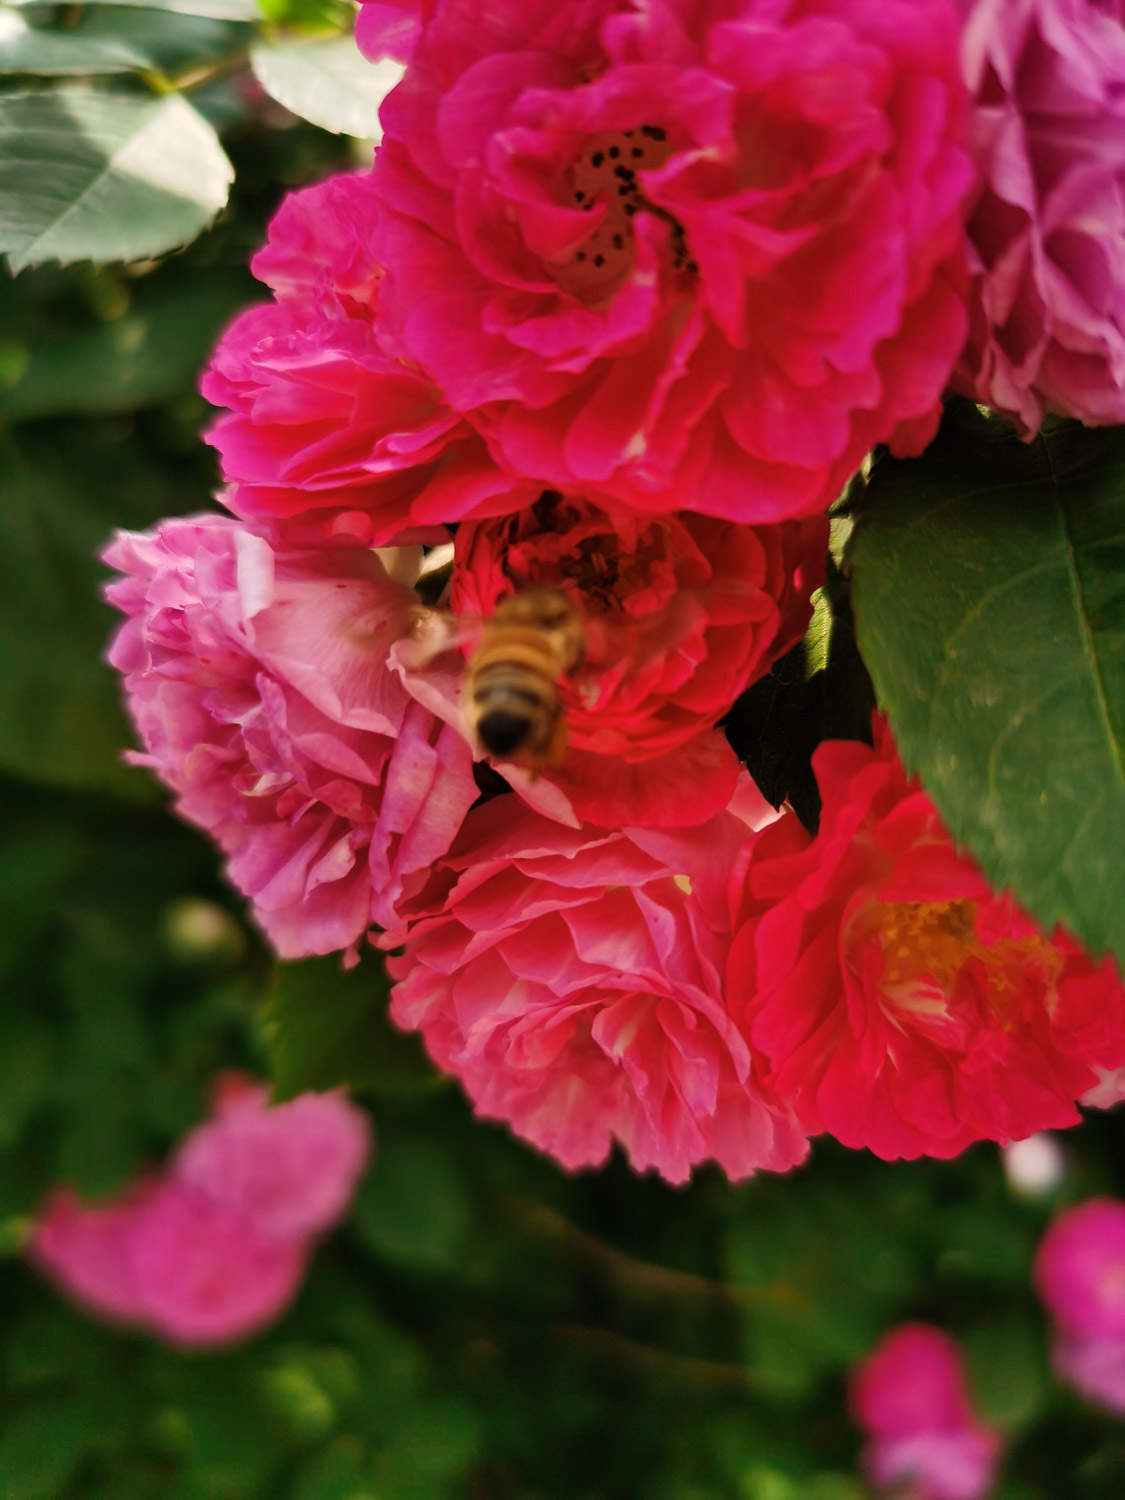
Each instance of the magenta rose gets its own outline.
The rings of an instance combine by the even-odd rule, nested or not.
[[[963,50],[965,77],[971,94],[970,141],[980,180],[967,225],[971,268],[970,337],[957,373],[960,389],[1008,415],[1030,438],[1048,410],[1069,414],[1089,424],[1125,423],[1125,126],[1125,9],[1119,0],[961,0],[966,14]]]
[[[304,534],[323,533],[381,545],[414,533],[410,506],[443,474],[443,520],[457,520],[485,456],[480,440],[444,403],[432,382],[385,352],[377,329],[379,268],[371,250],[378,210],[369,175],[344,174],[287,196],[270,225],[268,243],[254,258],[251,269],[274,291],[274,300],[243,311],[224,332],[201,379],[202,395],[225,411],[204,434],[220,454],[227,489],[223,501],[239,515],[257,522],[302,520]]]
[[[951,0],[805,0],[779,7],[768,0],[602,0],[573,7],[540,0],[482,6],[475,0],[443,0],[423,28],[404,80],[382,105],[384,137],[371,180],[384,208],[377,239],[398,352],[433,378],[454,410],[467,413],[512,470],[571,490],[599,486],[640,512],[689,509],[755,523],[814,513],[831,501],[875,441],[916,452],[936,427],[939,398],[964,340],[961,206],[972,176],[962,145],[964,92],[958,61],[959,20]]]
[[[175,792],[177,812],[211,834],[229,857],[228,873],[280,955],[292,958],[354,947],[372,923],[393,928],[399,902],[426,879],[432,861],[445,852],[477,794],[466,742],[408,695],[387,665],[388,648],[409,627],[417,601],[412,590],[388,577],[376,554],[363,548],[278,552],[229,517],[209,514],[164,522],[147,534],[121,533],[103,555],[125,577],[107,588],[107,597],[128,617],[112,643],[110,661],[123,675],[128,707],[146,751],[132,760],[151,767]]]
[[[733,809],[686,835],[637,830],[566,829],[502,796],[472,811],[451,854],[437,862],[431,884],[411,906],[413,920],[405,952],[387,963],[395,979],[391,1015],[401,1027],[420,1030],[434,1062],[460,1079],[480,1115],[505,1121],[520,1135],[571,1169],[602,1164],[616,1139],[637,1170],[654,1169],[671,1182],[682,1182],[696,1163],[712,1158],[734,1179],[761,1167],[784,1171],[805,1157],[806,1141],[787,1108],[760,1085],[751,1048],[724,1003],[721,980],[729,934],[728,876],[754,818],[773,815],[746,779]]]

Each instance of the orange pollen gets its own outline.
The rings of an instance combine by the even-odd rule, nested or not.
[[[1019,977],[1034,969],[1042,982],[1052,983],[1062,966],[1062,956],[1047,939],[1037,934],[1021,939],[1001,939],[993,943],[982,943],[976,933],[977,905],[971,899],[943,902],[885,903],[875,908],[864,925],[878,936],[884,955],[883,983],[888,987],[900,987],[927,978],[948,994],[963,965],[973,957],[986,966],[990,992],[996,999],[1011,991]]]

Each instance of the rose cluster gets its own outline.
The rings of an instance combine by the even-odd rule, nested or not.
[[[1075,1121],[1077,1100],[1125,1064],[1125,992],[1111,963],[1093,961],[1064,933],[1044,934],[952,844],[927,794],[905,774],[881,719],[872,744],[826,741],[813,759],[824,811],[816,833],[765,803],[719,726],[737,698],[803,637],[826,568],[829,506],[874,444],[921,452],[953,386],[1035,428],[1048,408],[1098,422],[1125,421],[1125,275],[1110,249],[1125,203],[1125,19],[1114,0],[506,0],[386,0],[363,7],[357,37],[368,55],[404,58],[404,78],[385,101],[374,166],[289,195],[252,267],[272,296],[230,324],[203,377],[226,507],[113,541],[111,600],[127,617],[112,646],[147,764],[226,853],[229,873],[281,957],[394,948],[392,1012],[465,1087],[476,1105],[573,1168],[602,1162],[613,1144],[674,1182],[710,1158],[732,1175],[794,1166],[820,1131],[888,1158],[938,1155]],[[511,731],[525,714],[562,715],[550,754],[483,746],[473,726],[490,692],[474,665],[487,646]],[[548,597],[578,625],[581,649],[547,673],[546,624],[498,627],[506,604]]]

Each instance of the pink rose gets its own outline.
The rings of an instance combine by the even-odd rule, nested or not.
[[[201,392],[214,405],[228,409],[204,434],[220,452],[224,478],[230,485],[223,502],[246,519],[284,522],[298,516],[328,536],[338,533],[377,546],[412,535],[410,506],[441,473],[458,485],[471,484],[485,458],[481,441],[444,403],[432,383],[385,352],[377,330],[379,269],[371,250],[378,208],[369,175],[344,174],[287,196],[270,225],[268,243],[254,258],[251,269],[274,290],[275,300],[248,308],[226,328],[201,379]],[[456,520],[465,511],[449,501],[443,520]]]
[[[1052,1350],[1052,1364],[1059,1378],[1098,1405],[1113,1413],[1125,1413],[1125,1337],[1084,1337],[1063,1332],[1056,1337]]]
[[[273,1238],[301,1238],[324,1231],[343,1217],[371,1150],[371,1133],[366,1117],[338,1093],[306,1093],[270,1108],[267,1090],[237,1078],[222,1081],[212,1119],[196,1128],[183,1142],[173,1161],[175,1178],[205,1194],[212,1201],[240,1212]]]
[[[404,1028],[421,1030],[433,1060],[460,1079],[481,1115],[506,1121],[514,1131],[571,1169],[604,1163],[614,1139],[622,1144],[636,1170],[654,1169],[672,1182],[683,1182],[697,1162],[714,1158],[733,1179],[762,1167],[785,1171],[805,1157],[806,1142],[786,1107],[760,1087],[751,1050],[723,1001],[722,971],[729,934],[728,876],[753,819],[772,815],[746,778],[735,809],[686,835],[637,830],[564,829],[503,796],[472,811],[451,854],[436,863],[431,885],[415,903],[407,949],[387,964],[396,980],[391,1015]]]
[[[1062,931],[1048,939],[1008,896],[995,894],[971,858],[957,853],[928,795],[905,775],[885,726],[879,723],[875,749],[853,742],[824,742],[813,759],[823,804],[819,833],[811,839],[790,812],[755,837],[745,886],[743,922],[734,942],[730,973],[731,998],[756,1050],[768,1060],[770,1082],[794,1107],[809,1133],[825,1130],[850,1147],[867,1147],[880,1157],[954,1156],[976,1139],[1007,1141],[1079,1121],[1075,1101],[1096,1082],[1094,1066],[1118,1066],[1125,1055],[1125,991],[1110,959],[1096,964]]]
[[[971,273],[970,338],[957,373],[960,389],[1006,413],[1030,438],[1049,409],[1069,414],[1089,424],[1125,423],[1125,144],[1125,7],[1113,0],[961,0],[966,14],[963,48],[964,75],[971,94],[970,141],[981,182],[968,221]]]
[[[351,948],[373,923],[393,928],[399,901],[426,879],[433,860],[446,850],[477,793],[466,743],[408,695],[387,665],[388,648],[409,627],[416,601],[412,590],[390,579],[375,554],[363,548],[279,552],[229,518],[210,514],[164,522],[147,534],[121,533],[103,555],[125,577],[107,588],[107,597],[128,617],[111,645],[110,662],[123,674],[128,706],[146,751],[133,760],[152,767],[176,794],[176,811],[214,836],[229,858],[229,878],[252,902],[254,914],[280,955],[288,958]]]
[[[998,1434],[978,1421],[969,1400],[960,1352],[954,1341],[936,1328],[920,1323],[902,1325],[888,1333],[851,1375],[850,1398],[854,1418],[869,1436],[862,1463],[880,1489],[905,1482],[918,1500],[981,1500],[990,1491],[1001,1446]]]
[[[1044,1237],[1037,1253],[1034,1275],[1036,1288],[1046,1307],[1066,1332],[1080,1336],[1125,1339],[1125,1201],[1095,1197],[1057,1216]]]
[[[937,425],[940,395],[964,340],[962,203],[972,175],[961,145],[964,93],[957,56],[959,21],[951,0],[803,0],[781,7],[766,0],[595,0],[577,7],[536,0],[482,7],[476,0],[444,0],[425,22],[404,81],[383,102],[384,139],[371,180],[384,208],[376,238],[388,285],[383,309],[403,357],[430,375],[455,411],[467,413],[512,470],[572,490],[598,485],[641,513],[686,508],[755,524],[820,511],[876,441],[918,452]]]
[[[344,1213],[371,1149],[366,1117],[338,1096],[307,1094],[270,1110],[264,1089],[228,1083],[220,1100],[218,1118],[188,1135],[166,1173],[143,1180],[103,1207],[85,1207],[65,1188],[52,1194],[34,1227],[27,1250],[35,1265],[97,1314],[142,1327],[172,1343],[188,1346],[222,1344],[243,1337],[273,1321],[296,1292],[317,1231],[329,1228]]]
[[[1060,1214],[1047,1230],[1037,1252],[1033,1275],[1036,1291],[1057,1324],[1052,1345],[1052,1363],[1060,1378],[1096,1403],[1113,1412],[1125,1412],[1125,1200],[1094,1197]]]

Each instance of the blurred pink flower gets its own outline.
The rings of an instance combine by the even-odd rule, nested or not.
[[[642,513],[687,508],[755,524],[820,511],[876,441],[918,452],[937,425],[940,395],[964,340],[962,203],[972,176],[962,145],[964,92],[958,62],[959,20],[951,0],[650,0],[595,0],[578,6],[531,0],[482,7],[476,0],[443,0],[425,22],[404,81],[383,102],[384,137],[371,179],[383,205],[376,242],[386,273],[385,313],[403,357],[428,373],[455,410],[469,414],[513,471],[571,489],[597,484]]]
[[[164,522],[146,534],[120,533],[103,556],[126,576],[107,588],[107,597],[128,617],[112,643],[109,661],[123,674],[128,706],[146,751],[132,760],[151,767],[175,791],[177,812],[212,834],[228,856],[230,880],[252,901],[254,914],[280,955],[291,958],[353,947],[373,923],[393,928],[402,896],[424,882],[434,859],[445,852],[477,793],[467,744],[406,693],[386,662],[390,645],[408,628],[417,602],[412,590],[390,579],[375,553],[363,548],[277,551],[228,517],[209,514]]]
[[[217,1095],[214,1116],[187,1136],[173,1160],[175,1178],[206,1195],[211,1201],[241,1213],[272,1238],[301,1238],[324,1231],[343,1216],[370,1153],[371,1135],[367,1120],[342,1094],[309,1092],[269,1108],[267,1091],[237,1077],[224,1081]]]
[[[201,378],[201,392],[213,404],[227,409],[204,434],[221,455],[227,506],[246,519],[284,523],[299,516],[304,526],[379,546],[414,533],[409,509],[439,474],[446,473],[443,522],[464,513],[450,492],[470,488],[485,457],[480,439],[447,407],[430,381],[386,353],[377,328],[379,271],[372,248],[378,206],[368,174],[342,174],[287,196],[270,224],[268,242],[252,260],[252,271],[272,289],[276,300],[244,310],[224,331]]]
[[[768,1062],[769,1082],[795,1109],[809,1133],[825,1130],[853,1149],[866,1147],[882,1158],[956,1155],[977,1139],[1008,1141],[1079,1122],[1075,1101],[1096,1082],[1095,1066],[1120,1066],[1125,1054],[1125,990],[1110,959],[1095,964],[1062,930],[1048,939],[1008,895],[995,894],[970,856],[958,853],[928,795],[904,772],[885,723],[877,722],[875,749],[856,742],[823,742],[812,759],[823,802],[819,833],[811,839],[790,812],[756,835],[744,892],[743,922],[732,951],[730,994],[754,1047]]]
[[[1125,1337],[1084,1337],[1062,1332],[1055,1337],[1052,1352],[1052,1364],[1059,1378],[1098,1405],[1114,1413],[1125,1413]]]
[[[1125,422],[1125,118],[1125,9],[1118,0],[961,0],[966,14],[963,42],[964,74],[971,94],[970,139],[981,182],[968,222],[972,282],[969,341],[957,374],[961,389],[1010,416],[1030,438],[1050,409],[1096,424]]]
[[[1001,1447],[999,1435],[978,1421],[968,1396],[960,1352],[954,1341],[936,1328],[920,1323],[902,1325],[888,1333],[852,1374],[849,1397],[853,1415],[868,1437],[862,1461],[876,1487],[885,1488],[906,1481],[920,1500],[981,1500],[991,1487]]]
[[[1125,1338],[1125,1201],[1106,1198],[1093,1198],[1058,1216],[1045,1234],[1037,1255],[1033,1280],[1041,1298],[1057,1322],[1071,1335]]]
[[[165,1174],[141,1181],[107,1205],[87,1208],[67,1188],[53,1192],[32,1231],[27,1251],[34,1264],[95,1313],[144,1328],[173,1343],[186,1345],[222,1344],[246,1336],[273,1320],[295,1294],[317,1231],[328,1229],[344,1212],[371,1150],[366,1116],[338,1096],[308,1094],[271,1109],[264,1088],[227,1086],[220,1097],[218,1118],[189,1134]]]
[[[1053,1344],[1053,1364],[1060,1378],[1095,1402],[1112,1411],[1125,1413],[1125,1200],[1095,1197],[1059,1215],[1046,1232],[1036,1256],[1033,1278],[1038,1294],[1057,1324]]]
[[[404,954],[387,963],[395,979],[391,1016],[402,1027],[421,1030],[433,1060],[460,1079],[480,1114],[505,1121],[519,1134],[572,1169],[604,1163],[614,1139],[622,1144],[636,1170],[654,1169],[672,1182],[683,1182],[697,1163],[713,1158],[734,1179],[760,1167],[785,1171],[804,1158],[807,1143],[787,1108],[760,1087],[750,1047],[723,1004],[722,971],[729,934],[729,877],[752,823],[773,815],[745,777],[733,808],[687,834],[637,830],[564,829],[503,796],[473,810],[453,851],[436,864],[431,885],[412,906],[414,920]]]

